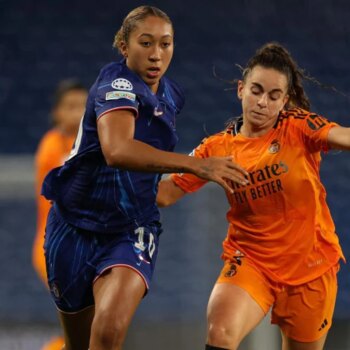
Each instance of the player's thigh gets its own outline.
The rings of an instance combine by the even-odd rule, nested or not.
[[[273,290],[269,282],[263,274],[258,270],[250,259],[245,256],[239,255],[227,260],[225,263],[212,292],[208,305],[208,338],[209,344],[231,344],[231,347],[238,346],[239,342],[260,322],[267,313],[274,301],[274,295]]]
[[[63,329],[65,345],[65,350],[88,350],[89,346],[91,327],[92,322],[94,315],[94,308],[95,307],[91,306],[83,310],[75,313],[66,313],[59,310],[59,317],[62,328]]]
[[[108,245],[109,249],[105,250],[104,254],[96,270],[96,277],[93,286],[93,290],[95,305],[95,313],[94,328],[99,329],[101,324],[106,323],[112,327],[116,328],[121,333],[126,329],[139,303],[148,290],[152,279],[157,257],[159,238],[161,227],[155,223],[151,223],[126,233],[121,236],[121,240],[115,244],[112,242]]]
[[[128,315],[128,319],[132,315],[147,290],[143,279],[138,272],[128,267],[118,266],[110,269],[97,279],[93,287],[95,303],[96,316],[114,314],[119,315],[114,317],[119,319]]]
[[[214,287],[209,300],[207,313],[208,321],[208,341],[215,343],[219,340],[220,336],[231,338],[232,342],[239,342],[253,329],[257,326],[264,317],[265,313],[261,307],[251,296],[246,290],[236,285],[225,283],[217,283]]]
[[[118,266],[107,270],[103,275],[98,278],[93,287],[95,302],[95,316],[91,332],[90,348],[98,348],[102,344],[112,344],[121,346],[124,341],[129,325],[140,302],[146,291],[146,286],[144,280],[139,273],[129,267]]]

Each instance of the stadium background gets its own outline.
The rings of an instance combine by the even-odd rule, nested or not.
[[[306,87],[314,111],[342,124],[350,127],[350,99],[342,94],[349,95],[350,29],[350,2],[343,0],[328,1],[304,0],[223,0],[214,2],[194,1],[119,1],[64,0],[58,1],[30,0],[0,1],[0,292],[0,350],[39,349],[41,344],[57,331],[57,323],[53,305],[46,291],[32,269],[31,260],[31,246],[35,231],[35,209],[33,183],[33,156],[40,137],[50,127],[48,114],[54,87],[61,78],[78,77],[87,85],[91,85],[103,65],[119,58],[111,46],[114,35],[124,17],[132,8],[145,3],[155,5],[167,12],[175,26],[175,56],[168,74],[183,85],[186,91],[187,104],[177,123],[180,140],[177,150],[187,153],[205,136],[220,130],[227,119],[238,114],[240,109],[233,86],[213,76],[213,66],[218,76],[228,80],[241,77],[236,64],[244,65],[256,48],[268,41],[278,41],[287,46],[303,69],[323,83],[338,88],[338,92],[307,83]],[[227,207],[222,189],[209,184],[205,189],[171,208],[162,211],[165,231],[162,237],[158,264],[152,289],[138,311],[128,336],[126,349],[202,349],[205,337],[205,316],[207,299],[221,265],[220,257],[221,243],[226,231],[225,214]],[[350,260],[349,197],[350,154],[332,153],[324,157],[322,176],[328,192],[328,199],[345,254]],[[343,264],[339,277],[339,294],[336,309],[334,326],[325,349],[340,350],[350,349],[350,267]],[[278,331],[266,321],[246,340],[241,349],[279,349]]]

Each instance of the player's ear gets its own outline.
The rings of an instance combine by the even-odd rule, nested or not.
[[[244,86],[244,82],[242,80],[238,80],[237,95],[240,100],[242,100],[243,90]]]
[[[121,41],[119,47],[119,49],[121,53],[124,57],[125,58],[129,57],[128,56],[128,47],[126,42],[125,41]]]
[[[289,95],[288,94],[284,97],[283,101],[283,105],[281,111],[283,110],[289,100]]]

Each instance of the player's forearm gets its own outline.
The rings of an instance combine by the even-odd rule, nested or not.
[[[331,148],[335,149],[344,150],[350,150],[350,128],[342,127],[339,126],[331,128],[328,134],[328,142]]]
[[[185,195],[186,193],[172,181],[171,177],[167,177],[169,178],[163,179],[159,182],[157,197],[156,202],[157,200],[157,205],[160,207],[166,207],[171,205],[175,203]]]
[[[184,172],[195,173],[198,165],[202,160],[196,158],[171,152],[162,151],[140,141],[134,139],[124,143],[108,154],[104,154],[108,165],[114,167],[136,171],[154,172],[163,173],[169,173]]]

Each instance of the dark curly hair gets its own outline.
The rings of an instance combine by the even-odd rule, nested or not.
[[[289,99],[286,105],[287,109],[295,107],[299,107],[310,111],[310,102],[304,90],[302,83],[303,78],[306,78],[303,71],[298,66],[287,49],[277,42],[271,42],[264,45],[256,51],[255,55],[250,58],[246,66],[243,70],[243,80],[245,80],[247,76],[255,66],[261,66],[267,68],[272,68],[286,75],[288,83],[288,91]]]

